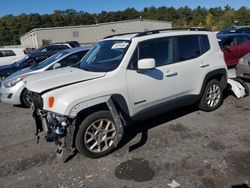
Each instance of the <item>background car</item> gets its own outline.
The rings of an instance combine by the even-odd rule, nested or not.
[[[24,49],[20,48],[1,48],[0,51],[0,66],[5,65],[11,64],[12,63],[21,59],[25,56],[25,52]]]
[[[250,34],[250,26],[235,26],[237,27],[233,27],[225,29],[224,29],[217,33],[217,36],[226,34],[241,33]]]
[[[78,47],[80,47],[80,43],[77,41],[66,41],[62,42],[57,42],[52,44],[62,44],[67,45],[71,48]]]
[[[66,42],[57,42],[49,45],[43,46],[37,49],[32,51],[33,52],[46,52],[51,54],[52,55],[61,51],[64,50],[71,48],[80,47],[80,44],[76,41],[70,41]]]
[[[236,67],[236,74],[237,76],[250,79],[250,53],[247,54],[240,59],[239,62]]]
[[[18,61],[15,62],[9,65],[0,66],[0,80],[2,80],[6,77],[12,74],[17,71],[25,68],[31,66],[33,66],[42,61],[50,57],[50,54],[49,54],[45,52],[35,52],[37,53],[32,53],[28,54],[24,57]]]
[[[30,102],[27,98],[27,89],[25,89],[24,83],[21,81],[25,78],[30,75],[35,74],[49,70],[51,70],[59,68],[71,66],[78,67],[80,61],[89,50],[90,46],[86,47],[82,47],[70,49],[60,52],[41,62],[31,67],[26,68],[19,71],[6,78],[6,79],[2,81],[0,89],[1,99],[1,101],[7,103],[17,105],[21,104],[24,106],[28,107],[30,106]]]
[[[236,33],[232,34],[217,35],[217,37],[220,41],[219,42],[221,48],[224,54],[224,56],[227,66],[232,66],[237,64],[240,58],[244,56],[245,54],[250,53],[250,35],[239,33]]]

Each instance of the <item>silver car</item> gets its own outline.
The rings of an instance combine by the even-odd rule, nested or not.
[[[243,78],[247,78],[250,79],[250,53],[247,54],[240,59],[236,67],[236,75]]]
[[[78,62],[80,62],[80,61],[89,50],[91,48],[88,46],[84,46],[86,47],[81,47],[68,49],[60,52],[41,62],[35,66],[26,68],[16,72],[0,82],[0,98],[2,102],[11,104],[16,105],[22,105],[28,107],[30,106],[30,102],[27,98],[27,90],[22,80],[27,77],[27,76],[46,71],[70,66],[78,66]]]

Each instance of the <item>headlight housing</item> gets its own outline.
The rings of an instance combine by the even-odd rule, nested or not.
[[[4,82],[5,87],[9,88],[14,86],[25,78],[26,77],[19,77],[21,78],[17,78],[9,81],[5,83]]]
[[[242,58],[240,58],[238,63],[242,65],[249,65],[249,63]]]

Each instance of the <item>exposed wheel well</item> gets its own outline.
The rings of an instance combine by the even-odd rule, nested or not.
[[[95,112],[105,110],[110,111],[107,104],[105,103],[101,103],[82,110],[78,113],[74,121],[74,130],[72,144],[74,148],[75,144],[75,141],[76,135],[79,129],[79,127],[85,118],[91,114]],[[111,98],[117,111],[121,121],[123,125],[125,125],[130,121],[127,103],[126,102],[124,98],[120,95],[112,95],[112,97]]]
[[[225,69],[219,69],[214,71],[213,71],[207,74],[203,82],[202,88],[200,94],[201,97],[204,92],[207,84],[207,83],[212,80],[215,79],[219,81],[221,85],[222,89],[225,89],[227,85],[227,74]]]

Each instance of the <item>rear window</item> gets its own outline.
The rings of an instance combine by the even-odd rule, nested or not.
[[[0,57],[4,57],[15,56],[16,54],[11,50],[0,50]]]
[[[60,50],[64,50],[70,48],[68,46],[64,45],[54,45],[56,46],[52,46],[52,49],[55,51]]]
[[[198,35],[188,35],[184,36],[178,36],[176,37],[178,53],[177,61],[184,61],[192,59],[199,57],[202,53],[200,49],[199,39]]]

